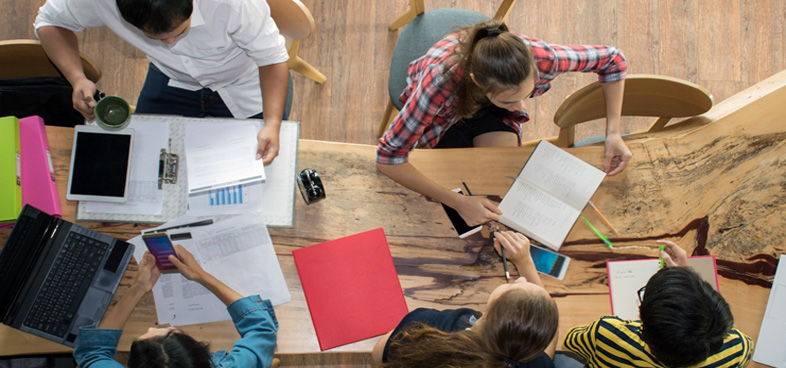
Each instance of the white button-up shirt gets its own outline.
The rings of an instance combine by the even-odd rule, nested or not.
[[[169,86],[191,90],[206,88],[217,91],[235,118],[246,118],[262,112],[262,99],[259,78],[258,67],[284,62],[289,60],[284,39],[270,15],[270,10],[265,0],[193,0],[190,30],[170,45],[146,37],[143,32],[123,19],[114,0],[48,0],[40,9],[34,25],[36,30],[45,26],[56,26],[76,32],[105,25],[120,37],[146,54],[151,62],[170,78]]]

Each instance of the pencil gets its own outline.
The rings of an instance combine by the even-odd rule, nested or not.
[[[611,249],[613,248],[613,246],[611,242],[600,232],[582,215],[581,216],[582,220],[586,223],[591,230]]]
[[[621,234],[613,227],[613,226],[608,220],[594,204],[591,200],[588,203],[590,206],[597,214],[604,224],[618,236]]]
[[[506,282],[509,282],[510,274],[509,276],[509,271],[506,260],[505,251],[504,247],[500,242],[500,247],[501,255],[503,262],[504,269],[505,273]],[[496,231],[497,233],[501,231],[497,227]],[[494,233],[492,233],[492,236],[494,236]]]

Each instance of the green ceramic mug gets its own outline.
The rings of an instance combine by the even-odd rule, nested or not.
[[[97,124],[103,128],[109,130],[119,130],[127,126],[130,121],[131,115],[130,105],[123,98],[116,96],[107,96],[100,99],[94,107],[94,112]]]

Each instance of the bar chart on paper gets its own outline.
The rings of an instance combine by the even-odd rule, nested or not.
[[[218,206],[237,205],[243,203],[243,189],[242,185],[236,185],[230,187],[222,188],[214,190],[210,190],[208,195],[209,199],[209,206],[213,207]]]

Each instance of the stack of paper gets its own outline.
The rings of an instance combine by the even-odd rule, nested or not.
[[[14,223],[18,217],[22,207],[21,174],[19,121],[16,117],[10,116],[0,118],[0,204],[0,226]]]

